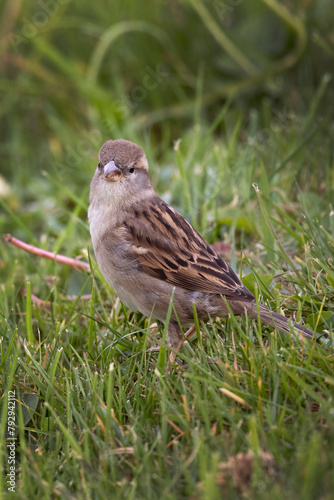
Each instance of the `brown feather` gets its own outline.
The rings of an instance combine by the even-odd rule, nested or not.
[[[128,240],[134,244],[132,250],[133,256],[138,262],[138,270],[156,278],[161,279],[174,286],[179,286],[185,289],[213,294],[221,294],[230,299],[251,301],[255,298],[242,283],[236,274],[220,256],[207,244],[196,230],[175,210],[163,202],[159,197],[155,196],[151,199],[149,207],[142,207],[135,210],[136,218],[135,224],[128,219],[124,221],[124,226],[128,232]],[[147,211],[153,213],[159,224],[155,224],[153,219],[148,216]],[[138,252],[135,247],[148,250]],[[184,250],[185,242],[187,251]]]

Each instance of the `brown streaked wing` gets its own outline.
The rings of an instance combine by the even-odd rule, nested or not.
[[[129,234],[129,239],[133,244],[133,257],[137,260],[139,270],[151,276],[188,290],[217,294],[221,294],[227,297],[242,300],[254,300],[253,296],[243,284],[235,273],[221,257],[207,244],[196,230],[186,221],[182,215],[163,202],[160,198],[155,197],[145,209],[134,209],[135,220],[128,218],[123,223]],[[142,249],[137,252],[136,247]],[[146,252],[141,251],[145,248]]]

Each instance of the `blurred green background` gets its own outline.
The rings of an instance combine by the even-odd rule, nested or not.
[[[79,218],[84,224],[75,224],[67,241],[67,250],[72,253],[89,242],[86,215],[89,182],[97,162],[98,150],[106,139],[122,137],[139,143],[147,152],[154,184],[160,194],[182,211],[211,241],[222,235],[221,227],[234,221],[247,231],[256,231],[256,224],[241,215],[246,210],[252,215],[252,200],[257,198],[251,184],[262,180],[261,187],[272,200],[287,204],[297,198],[297,184],[305,192],[311,212],[321,213],[333,198],[333,86],[330,74],[333,67],[334,39],[333,6],[330,0],[301,0],[278,2],[271,0],[232,0],[108,1],[42,0],[38,2],[2,1],[0,30],[1,48],[0,106],[1,122],[0,233],[9,232],[32,242],[43,237],[47,247],[54,250],[52,241],[66,228],[75,206]],[[182,139],[179,150],[174,152],[174,141]],[[58,252],[65,238],[55,246]],[[217,213],[229,205],[229,210]]]

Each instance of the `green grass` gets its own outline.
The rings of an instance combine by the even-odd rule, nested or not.
[[[39,32],[15,50],[8,41],[8,32],[20,34],[26,22],[32,19],[37,8],[24,2],[16,9],[7,1],[0,28],[4,73],[0,80],[1,119],[0,234],[8,233],[45,249],[92,262],[93,274],[81,272],[25,253],[5,243],[0,243],[0,464],[0,496],[8,493],[8,396],[15,390],[16,492],[13,498],[118,499],[201,499],[232,498],[329,500],[334,490],[334,353],[334,251],[333,84],[326,71],[332,64],[332,21],[326,1],[296,2],[295,13],[269,0],[258,1],[256,9],[248,3],[226,2],[139,2],[128,0],[106,9],[106,3],[64,2]],[[168,372],[163,326],[152,328],[153,320],[131,312],[122,305],[100,275],[92,251],[87,220],[89,185],[103,141],[119,136],[139,143],[147,152],[152,180],[157,192],[190,220],[210,244],[224,241],[227,260],[264,304],[316,330],[317,342],[287,336],[247,318],[212,319],[208,324],[197,324],[196,332],[180,353],[177,364]],[[157,65],[167,76],[139,102],[133,91]],[[159,354],[146,351],[153,345],[163,346]]]
[[[2,365],[2,448],[5,442],[6,395],[12,386],[19,401],[30,393],[39,395],[28,403],[17,405],[17,449],[18,473],[17,498],[31,498],[38,495],[44,498],[152,498],[217,498],[221,487],[229,499],[244,495],[251,498],[330,498],[334,486],[332,471],[334,459],[333,394],[333,223],[329,204],[334,182],[331,166],[325,164],[322,175],[331,181],[322,195],[295,190],[294,162],[312,164],[309,146],[304,145],[278,176],[249,155],[248,145],[236,147],[233,134],[222,143],[207,133],[205,126],[201,124],[201,134],[205,139],[194,146],[193,139],[199,133],[196,129],[186,133],[176,157],[158,162],[173,180],[173,189],[160,193],[172,197],[172,202],[190,216],[192,211],[195,224],[211,242],[224,236],[233,250],[228,260],[238,263],[244,253],[242,271],[249,287],[258,285],[261,299],[278,311],[282,306],[287,314],[316,328],[322,339],[312,343],[290,338],[245,319],[237,318],[201,325],[201,334],[184,347],[177,365],[167,374],[165,351],[159,355],[145,352],[158,335],[150,329],[151,322],[115,303],[115,297],[96,271],[92,276],[23,253],[6,245],[1,248],[2,273],[6,276],[1,293]],[[90,245],[86,220],[87,190],[83,185],[82,193],[64,194],[61,184],[54,183],[50,207],[58,200],[69,199],[57,216],[64,221],[55,238],[50,233],[38,241],[40,246],[72,256],[77,255]],[[236,474],[221,473],[222,463],[251,450],[254,455],[252,472],[237,483]],[[273,133],[269,140],[288,154],[299,146],[297,134],[292,125],[289,130]],[[37,307],[31,294],[49,302],[49,307]],[[264,186],[258,197],[251,185],[252,181]],[[262,465],[262,453],[270,453],[270,466]],[[159,175],[157,164],[150,157],[154,179]],[[274,169],[280,157],[270,159]],[[30,420],[26,407],[34,406]],[[180,196],[188,189],[190,198]],[[25,298],[21,292],[22,287],[28,290]],[[227,159],[233,157],[233,169]],[[23,214],[21,220],[30,229]],[[237,193],[238,203],[232,202]]]

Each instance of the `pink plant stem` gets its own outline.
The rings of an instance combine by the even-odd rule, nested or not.
[[[27,252],[31,253],[40,257],[55,261],[81,270],[90,271],[90,266],[88,263],[62,255],[53,253],[34,246],[28,244],[20,240],[13,237],[9,234],[3,236],[5,241],[14,245],[22,249]]]
[[[46,309],[51,310],[51,303],[47,301],[42,300],[38,297],[32,293],[31,294],[31,300],[39,307],[43,307]],[[26,296],[27,295],[27,291],[26,289],[22,289],[21,291],[22,295]]]

